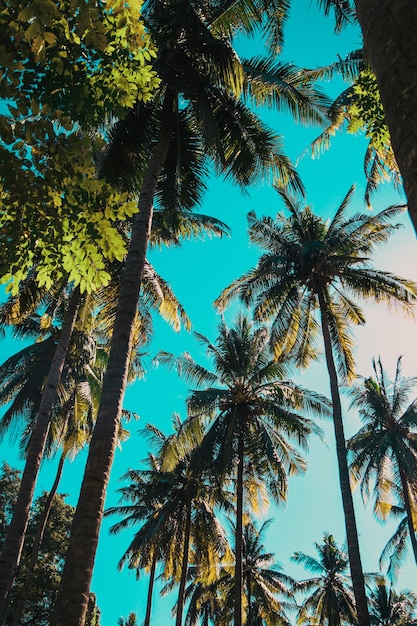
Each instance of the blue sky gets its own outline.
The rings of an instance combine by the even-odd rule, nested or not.
[[[227,284],[257,262],[258,250],[249,244],[246,232],[246,214],[253,209],[259,215],[273,215],[283,208],[278,195],[265,181],[253,187],[244,195],[229,183],[212,178],[200,212],[219,217],[232,228],[232,238],[185,243],[182,248],[150,253],[149,257],[157,270],[171,285],[192,320],[193,329],[214,340],[219,319],[212,302]],[[265,542],[287,573],[299,579],[305,576],[304,569],[288,560],[295,549],[314,554],[313,541],[320,541],[325,531],[332,532],[340,545],[345,540],[331,424],[323,424],[327,442],[313,441],[308,458],[309,467],[305,476],[291,479],[287,505],[266,514],[275,520],[269,528]],[[117,503],[118,479],[127,469],[137,467],[147,453],[146,442],[137,431],[151,421],[168,434],[172,414],[176,412],[185,417],[184,402],[188,388],[172,373],[151,365],[151,358],[160,348],[175,353],[187,351],[198,361],[204,361],[204,356],[192,335],[184,332],[176,334],[163,322],[155,319],[155,337],[150,349],[149,368],[145,379],[128,388],[124,406],[140,415],[140,420],[128,426],[132,436],[116,454],[108,494],[107,507]],[[364,210],[363,197],[364,186],[363,163],[365,144],[364,137],[341,135],[335,137],[330,150],[314,161],[306,157],[299,161],[298,169],[306,188],[307,202],[323,217],[331,216],[353,183],[358,185],[351,211]],[[101,626],[113,626],[119,617],[136,610],[139,624],[144,616],[146,596],[146,576],[137,582],[133,573],[127,571],[117,572],[117,562],[133,535],[128,531],[116,537],[109,536],[108,527],[115,519],[103,523],[92,587],[102,611]],[[406,375],[417,374],[417,336],[415,322],[396,313],[369,307],[367,311],[367,325],[355,330],[357,371],[363,375],[371,374],[371,358],[380,355],[387,370],[393,374],[397,357],[404,354],[403,368]],[[326,64],[360,46],[360,34],[354,27],[336,38],[333,34],[332,20],[322,18],[317,12],[314,1],[297,0],[287,31],[283,59],[308,68]],[[377,266],[416,280],[416,240],[407,215],[402,216],[403,227],[376,256]],[[380,552],[393,527],[379,525],[372,517],[370,505],[365,510],[355,492],[361,546],[365,571],[375,571]],[[295,161],[320,130],[296,126],[286,114],[269,111],[263,114],[268,124],[283,136],[285,152]],[[86,455],[81,453],[73,463],[67,463],[60,491],[68,494],[68,502],[75,505]],[[321,360],[297,377],[300,384],[328,395],[327,373]],[[161,600],[155,596],[154,623],[169,623],[168,616],[176,594]],[[389,186],[383,186],[375,198],[374,211],[402,200]],[[49,490],[53,480],[56,462],[44,462],[37,491]],[[409,559],[397,587],[417,589],[414,566]],[[0,447],[2,458],[12,465],[22,465],[7,439]],[[358,416],[352,410],[346,414],[346,435],[351,436],[359,426]],[[4,341],[0,346],[2,360],[21,346]],[[242,46],[242,55],[252,55],[254,43]],[[332,87],[334,93],[340,84]]]

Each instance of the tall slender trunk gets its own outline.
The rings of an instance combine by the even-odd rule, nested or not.
[[[409,493],[409,487],[407,479],[404,470],[400,467],[399,469],[400,477],[403,493],[404,507],[406,511],[408,528],[413,551],[413,553],[416,565],[417,565],[417,542],[415,529],[413,521],[412,508]]]
[[[185,595],[185,590],[188,568],[188,560],[190,543],[191,523],[191,501],[187,502],[186,519],[184,534],[184,540],[181,570],[181,576],[177,603],[176,626],[181,626],[184,607]]]
[[[138,304],[141,283],[152,222],[153,204],[158,179],[165,161],[170,141],[174,99],[172,95],[167,93],[163,107],[159,137],[145,174],[139,199],[139,210],[134,219],[130,244],[122,279],[113,332],[109,360],[103,382],[100,406],[89,449],[88,457],[78,503],[74,517],[69,545],[60,588],[52,617],[51,626],[80,626],[84,624],[95,557],[103,514],[104,502],[116,445],[121,409],[126,385],[132,340],[132,332]]]
[[[342,416],[341,403],[338,385],[338,378],[333,355],[330,332],[327,315],[327,305],[323,294],[320,290],[318,294],[327,368],[328,368],[333,409],[333,419],[339,475],[339,479],[343,505],[349,560],[359,626],[370,626],[370,621],[366,598],[364,578],[359,547],[358,534],[349,477],[344,430]]]
[[[76,288],[71,297],[57,345],[42,395],[37,418],[30,440],[25,468],[23,473],[18,496],[14,509],[12,519],[7,531],[6,539],[0,557],[0,624],[4,625],[7,613],[10,594],[16,575],[19,564],[29,518],[32,501],[38,474],[50,426],[51,414],[56,395],[57,389],[65,362],[68,347],[76,319],[80,298],[80,291]]]
[[[150,626],[150,622],[151,614],[153,593],[154,587],[157,559],[156,552],[152,558],[151,571],[150,569],[149,584],[147,598],[147,602],[145,619],[143,625],[144,626]]]
[[[234,626],[242,626],[242,602],[243,580],[243,486],[244,464],[244,425],[243,422],[238,444],[237,488],[236,515],[235,558],[235,595],[234,618]]]
[[[389,129],[394,153],[403,178],[405,190],[408,198],[408,210],[415,229],[417,231],[417,57],[416,35],[417,29],[417,5],[415,0],[355,0],[357,15],[363,34],[367,58],[375,74],[380,92]]]
[[[46,500],[42,513],[39,520],[37,528],[26,574],[21,592],[14,611],[12,626],[19,626],[27,602],[29,597],[36,569],[37,562],[41,545],[51,510],[53,501],[61,478],[64,462],[66,457],[63,453],[60,458],[54,482]]]

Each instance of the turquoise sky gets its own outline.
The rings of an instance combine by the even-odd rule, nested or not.
[[[249,245],[246,230],[246,215],[252,209],[259,215],[273,215],[283,208],[278,195],[266,181],[255,186],[245,195],[228,183],[212,178],[201,212],[219,217],[232,228],[232,238],[187,243],[181,248],[152,253],[148,256],[157,270],[171,285],[190,316],[195,330],[214,340],[219,319],[212,303],[226,285],[256,263],[259,251]],[[287,573],[299,579],[306,577],[303,568],[290,562],[289,557],[296,550],[314,554],[313,541],[320,541],[325,531],[333,533],[339,545],[345,542],[331,424],[323,424],[327,442],[313,441],[308,457],[309,467],[305,476],[291,479],[287,505],[271,511],[265,517],[274,517],[274,523],[269,527],[265,542]],[[151,358],[160,348],[176,353],[187,351],[197,360],[204,362],[204,355],[192,336],[184,332],[176,334],[163,322],[155,320],[155,337],[150,350],[149,369],[145,379],[128,388],[124,406],[140,415],[140,421],[129,425],[131,437],[116,454],[106,506],[117,505],[118,478],[129,468],[137,467],[147,453],[146,444],[137,431],[151,421],[168,434],[173,411],[185,417],[184,404],[187,388],[176,376],[159,367],[152,367]],[[308,202],[322,217],[331,216],[353,183],[358,185],[351,211],[364,210],[363,197],[364,186],[363,161],[365,145],[364,137],[341,135],[334,139],[331,150],[315,161],[305,157],[299,161],[298,169],[306,188]],[[116,520],[107,520],[103,525],[92,586],[102,612],[101,626],[114,626],[119,617],[136,610],[139,625],[144,617],[147,581],[145,576],[138,583],[133,573],[117,570],[117,563],[133,534],[128,531],[116,537],[109,536],[108,526]],[[354,27],[337,37],[333,35],[332,18],[324,19],[316,11],[314,2],[298,0],[288,25],[283,60],[311,68],[328,63],[360,46],[360,35]],[[415,322],[396,313],[367,308],[367,325],[356,331],[358,373],[365,375],[371,374],[371,358],[380,355],[387,370],[393,374],[397,357],[403,355],[404,374],[417,375],[417,336]],[[376,262],[380,267],[417,280],[415,236],[405,213],[403,227],[377,255]],[[392,531],[392,526],[380,526],[373,518],[370,507],[364,509],[356,493],[361,548],[366,571],[375,571],[381,550]],[[285,151],[295,162],[320,130],[296,126],[287,115],[269,111],[263,114],[268,124],[283,136]],[[68,502],[75,505],[86,456],[82,454],[72,463],[67,463],[60,491],[68,494]],[[297,378],[305,386],[329,395],[326,370],[321,360]],[[170,623],[169,612],[175,601],[175,594],[161,600],[155,596],[153,624]],[[375,211],[400,202],[401,198],[387,184],[375,197]],[[37,491],[50,490],[57,462],[44,463]],[[409,559],[397,587],[417,590],[415,569]],[[7,439],[0,448],[3,459],[13,466],[22,465]],[[351,436],[359,426],[358,416],[350,411],[346,416],[346,435]],[[1,361],[21,346],[4,341],[0,346]],[[242,45],[241,55],[251,56],[255,48],[253,42]],[[331,87],[334,95],[339,84]]]

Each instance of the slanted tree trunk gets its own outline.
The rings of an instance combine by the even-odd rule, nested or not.
[[[417,0],[355,0],[358,20],[362,30],[367,58],[375,74],[380,92],[389,129],[394,153],[403,178],[405,190],[408,200],[408,210],[415,229],[417,231],[417,61],[416,35],[417,31]]]
[[[164,165],[170,142],[174,101],[172,94],[167,93],[163,107],[159,137],[145,174],[139,199],[139,211],[134,218],[130,244],[122,279],[113,332],[109,360],[103,382],[100,406],[89,449],[88,457],[78,503],[74,517],[68,550],[60,588],[52,617],[51,626],[80,626],[84,624],[95,557],[103,514],[105,495],[115,451],[121,410],[126,385],[132,340],[132,331],[136,315],[148,244],[152,222],[153,204],[158,179]]]
[[[235,595],[234,618],[234,626],[242,626],[242,602],[243,580],[243,487],[244,465],[244,424],[242,423],[238,444],[237,488],[236,513],[235,560]]]
[[[184,607],[185,593],[185,589],[187,577],[190,541],[191,527],[191,503],[190,500],[187,504],[184,534],[184,539],[181,570],[181,576],[178,595],[176,619],[176,626],[181,626]]]
[[[30,440],[25,468],[22,477],[17,501],[14,508],[12,519],[7,532],[6,539],[0,557],[0,625],[4,625],[6,618],[10,594],[17,572],[29,519],[31,505],[38,475],[50,426],[51,414],[56,395],[57,389],[65,362],[68,347],[72,334],[77,315],[80,298],[79,289],[75,289],[71,297],[54,356],[47,378],[41,400],[37,419]]]
[[[407,518],[407,522],[409,531],[410,539],[412,545],[413,553],[416,565],[417,565],[417,544],[416,533],[414,525],[412,510],[412,505],[410,500],[409,489],[409,485],[404,471],[400,466],[399,471],[403,494],[404,507],[406,512]]]
[[[344,514],[348,551],[352,581],[355,598],[358,621],[359,626],[370,626],[370,620],[367,605],[364,578],[359,547],[358,534],[352,494],[350,486],[344,430],[342,416],[341,403],[338,385],[338,379],[333,354],[330,331],[328,322],[326,302],[323,293],[319,291],[318,296],[320,309],[321,323],[325,349],[326,362],[329,375],[333,412],[333,419],[340,484]]]
[[[145,618],[143,626],[150,626],[150,622],[151,614],[153,593],[154,587],[157,560],[156,551],[152,558],[151,571],[150,569],[149,584],[147,598],[147,602]]]
[[[38,524],[26,574],[21,592],[14,611],[12,626],[19,626],[27,602],[29,597],[36,569],[40,548],[42,544],[45,529],[47,525],[53,502],[62,474],[64,462],[66,457],[63,453],[60,458],[55,479],[51,489],[48,495],[41,515]]]

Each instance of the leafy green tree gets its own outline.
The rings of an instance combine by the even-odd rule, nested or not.
[[[58,587],[69,536],[71,522],[74,508],[64,503],[64,497],[58,495],[54,500],[41,552],[41,557],[35,574],[30,596],[27,603],[26,608],[19,622],[22,625],[36,623],[40,626],[49,624],[52,607]],[[6,535],[6,527],[11,518],[13,506],[17,498],[19,489],[20,473],[4,464],[0,474],[0,487],[1,491],[0,508],[0,518],[2,522],[0,528],[0,549],[3,547]],[[45,500],[48,494],[45,493],[36,499],[28,528],[26,544],[22,554],[21,565],[12,594],[10,606],[6,621],[8,625],[13,623],[16,602],[29,565],[29,558],[31,545],[34,539]]]
[[[282,191],[278,190],[290,215],[278,214],[275,220],[271,217],[257,218],[254,212],[248,215],[250,240],[264,251],[257,265],[225,289],[217,300],[217,305],[223,309],[233,298],[239,297],[246,305],[254,305],[254,319],[260,322],[272,320],[271,340],[277,356],[284,350],[294,354],[299,365],[306,365],[313,356],[320,327],[322,332],[333,407],[333,418],[340,483],[345,519],[349,557],[359,622],[364,625],[369,624],[365,589],[347,461],[339,382],[348,380],[354,375],[353,344],[348,324],[361,324],[365,322],[364,314],[353,298],[357,297],[393,305],[398,304],[407,312],[411,311],[417,295],[417,286],[413,282],[374,268],[371,263],[371,255],[375,247],[385,241],[396,228],[391,221],[402,208],[391,207],[376,215],[357,214],[350,217],[346,215],[353,188],[348,193],[332,219],[328,222],[314,214],[311,209]]]
[[[303,565],[316,576],[302,581],[296,584],[295,590],[309,595],[302,602],[298,615],[297,624],[312,624],[332,626],[349,625],[357,623],[355,604],[350,578],[347,573],[349,565],[348,557],[343,551],[339,549],[332,535],[325,533],[322,544],[315,543],[318,558],[307,555],[301,552],[294,553],[292,560]]]
[[[401,358],[398,358],[394,380],[390,382],[380,360],[373,360],[374,376],[366,378],[351,390],[352,405],[358,408],[363,426],[347,443],[348,450],[351,457],[350,470],[355,483],[360,483],[362,495],[365,501],[369,496],[371,483],[374,483],[374,494],[376,510],[383,514],[383,505],[389,501],[393,482],[397,484],[396,496],[399,496],[407,517],[408,531],[416,564],[417,560],[415,493],[417,482],[417,399],[410,400],[410,395],[417,382],[417,378],[403,377],[401,370]]]
[[[370,610],[371,624],[377,626],[411,626],[417,624],[417,596],[409,590],[404,590],[398,593],[391,587],[387,587],[386,581],[382,578],[377,578],[376,585],[371,591],[370,596]]]
[[[121,116],[138,100],[150,98],[159,81],[150,63],[155,53],[140,17],[141,4],[127,5],[117,0],[108,3],[84,4],[75,12],[70,2],[2,0],[1,66],[2,76],[0,95],[5,104],[0,113],[0,176],[1,236],[0,277],[2,282],[13,281],[14,290],[35,263],[38,284],[48,287],[65,276],[83,291],[90,291],[108,283],[109,277],[104,265],[106,259],[122,259],[126,250],[115,221],[131,216],[136,208],[128,194],[118,193],[106,183],[97,179],[93,153],[104,143],[97,134],[90,131],[103,123],[109,114]]]
[[[234,482],[236,497],[234,624],[238,626],[242,624],[243,562],[243,533],[245,486],[262,479],[276,503],[286,497],[288,475],[299,473],[305,469],[305,461],[292,442],[301,447],[307,447],[308,436],[320,430],[298,411],[311,411],[324,415],[329,411],[326,399],[293,384],[290,380],[290,364],[284,359],[276,360],[269,348],[269,334],[265,326],[257,329],[245,316],[240,315],[230,330],[223,322],[219,327],[218,338],[214,344],[201,335],[197,335],[214,362],[214,372],[194,362],[188,354],[179,357],[163,352],[158,354],[157,359],[175,370],[187,380],[205,388],[193,391],[187,401],[190,425],[202,420],[208,421],[208,430],[202,441],[197,459],[204,468]]]

